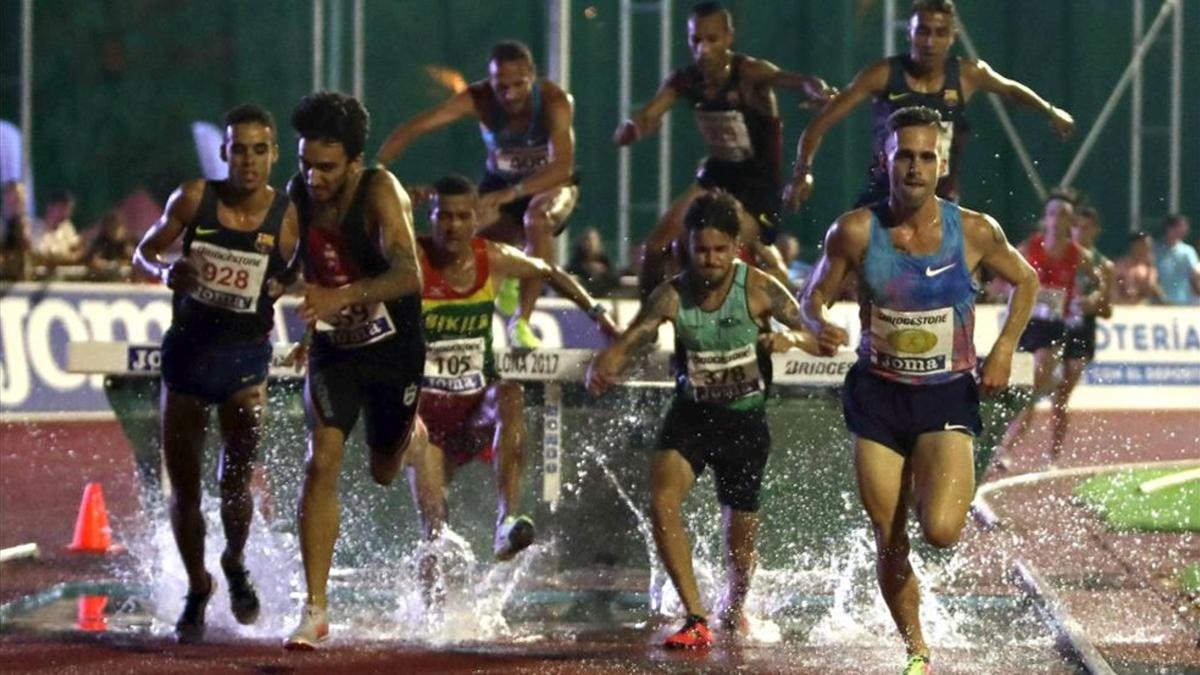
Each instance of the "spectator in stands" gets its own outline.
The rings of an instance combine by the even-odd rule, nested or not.
[[[1138,231],[1130,236],[1128,252],[1115,262],[1116,282],[1113,287],[1113,304],[1142,305],[1150,302],[1165,303],[1165,296],[1159,281],[1154,256],[1154,242],[1152,236],[1144,231]]]
[[[1164,229],[1162,242],[1156,247],[1155,257],[1159,280],[1165,296],[1165,303],[1175,305],[1200,305],[1200,259],[1195,248],[1185,241],[1190,224],[1189,218],[1181,214],[1170,214],[1164,220]]]
[[[618,283],[616,271],[603,248],[603,242],[597,229],[589,226],[575,240],[566,271],[577,277],[588,293],[594,296],[609,295]]]
[[[97,281],[129,281],[131,270],[131,261],[135,244],[129,233],[123,217],[118,210],[110,210],[101,219],[99,232],[89,245],[83,257],[84,264],[88,267],[88,278]]]
[[[40,262],[51,268],[61,265],[79,264],[83,254],[82,242],[71,219],[75,208],[75,197],[69,190],[57,189],[51,193],[45,212],[45,230],[37,246],[37,252]]]
[[[781,233],[778,238],[776,243],[788,272],[789,281],[797,288],[803,288],[805,282],[812,271],[813,266],[801,258],[802,247],[798,239],[791,234]]]
[[[33,254],[30,233],[30,223],[27,211],[25,186],[19,181],[9,181],[3,185],[3,230],[0,234],[0,281],[24,281],[31,279]]]

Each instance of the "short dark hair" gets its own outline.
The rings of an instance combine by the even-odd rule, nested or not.
[[[725,17],[727,26],[732,28],[733,22],[732,14],[721,3],[714,0],[705,0],[692,6],[688,14],[689,18],[703,19],[715,15],[720,14]]]
[[[50,191],[46,204],[50,204],[73,203],[77,200],[75,194],[69,189],[60,187]],[[10,181],[14,182],[18,181]]]
[[[477,194],[477,189],[474,183],[468,178],[460,174],[454,173],[442,177],[435,182],[433,186],[435,196],[464,195],[473,196]]]
[[[1090,205],[1084,205],[1077,208],[1075,212],[1075,216],[1086,218],[1093,221],[1098,224],[1100,223],[1100,215],[1098,210],[1094,207]]]
[[[703,193],[694,199],[687,211],[684,219],[687,230],[692,231],[698,231],[707,228],[714,228],[732,237],[736,237],[739,233],[740,227],[738,201],[730,194],[722,190],[711,190]]]
[[[520,41],[512,40],[505,40],[494,45],[491,51],[489,60],[498,64],[503,63],[521,61],[526,61],[532,66],[536,67],[532,53],[529,47]]]
[[[271,129],[274,135],[277,129],[273,115],[265,109],[255,104],[242,104],[226,112],[223,119],[223,126],[227,128],[234,125],[248,123],[257,123]]]
[[[940,113],[935,109],[923,106],[911,106],[897,109],[887,118],[886,125],[888,135],[900,129],[913,126],[938,126],[943,121]]]
[[[1164,230],[1169,229],[1179,223],[1191,224],[1188,217],[1182,213],[1171,213],[1164,217],[1163,222],[1163,226]]]
[[[953,0],[914,0],[912,4],[912,9],[910,16],[922,11],[941,13],[946,14],[953,18],[956,16],[956,8]]]
[[[369,129],[369,113],[361,102],[351,96],[337,92],[321,91],[307,95],[298,103],[291,116],[292,127],[300,137],[309,140],[335,141],[342,144],[348,157],[353,160],[362,154]]]
[[[1078,190],[1069,186],[1056,186],[1048,192],[1042,206],[1044,206],[1055,200],[1064,202],[1074,207],[1079,206],[1082,201],[1082,193]]]

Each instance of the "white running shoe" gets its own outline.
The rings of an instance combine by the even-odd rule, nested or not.
[[[327,639],[329,634],[329,626],[327,614],[327,610],[312,604],[305,604],[299,625],[284,642],[284,649],[310,651],[316,649],[317,645]]]
[[[527,516],[522,515],[518,517],[509,516],[504,519],[497,528],[494,540],[494,556],[501,561],[509,561],[518,553],[530,545],[534,541],[535,531],[533,521]]]

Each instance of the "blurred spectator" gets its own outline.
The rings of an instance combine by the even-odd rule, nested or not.
[[[45,211],[45,232],[37,245],[37,253],[41,263],[49,267],[76,264],[80,262],[83,252],[82,242],[71,219],[75,206],[75,197],[69,190],[59,189],[52,192]]]
[[[1166,304],[1179,305],[1193,305],[1200,304],[1200,257],[1195,249],[1185,241],[1190,224],[1189,219],[1181,214],[1171,214],[1164,219],[1163,239],[1154,252],[1160,284],[1164,293]]]
[[[25,187],[20,181],[10,181],[3,185],[3,205],[2,218],[3,230],[0,234],[0,281],[28,281],[32,276],[33,250],[30,234],[30,220],[27,213]]]
[[[795,287],[802,288],[813,269],[812,265],[800,258],[802,247],[798,239],[790,234],[784,233],[777,238],[776,243],[788,272],[789,279]]]
[[[1131,234],[1127,253],[1115,262],[1116,282],[1113,289],[1113,304],[1144,304],[1152,301],[1162,303],[1165,297],[1159,282],[1154,257],[1154,240],[1148,232],[1141,231]]]
[[[111,210],[102,217],[99,232],[89,245],[83,258],[90,279],[100,281],[115,281],[130,280],[131,260],[135,244],[130,235],[120,211]]]
[[[566,271],[577,277],[588,292],[594,296],[607,296],[617,285],[617,275],[613,266],[603,248],[603,242],[597,229],[588,227],[575,240]]]

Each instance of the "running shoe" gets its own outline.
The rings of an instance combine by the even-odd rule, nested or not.
[[[255,587],[249,577],[248,571],[242,565],[226,567],[223,562],[222,567],[229,586],[230,605],[232,613],[239,623],[245,625],[253,624],[258,618],[260,611],[260,604]]]
[[[518,318],[510,322],[509,327],[509,335],[510,345],[514,347],[526,349],[538,349],[541,345],[541,340],[534,332],[528,321],[522,318]]]
[[[183,643],[196,643],[203,640],[205,633],[205,613],[207,605],[215,589],[215,580],[209,573],[209,586],[207,591],[203,593],[189,592],[185,597],[184,607],[175,626],[175,635],[178,642]]]
[[[697,615],[689,615],[683,627],[677,632],[669,636],[664,643],[664,647],[670,649],[706,649],[712,646],[713,639],[705,618]]]
[[[901,675],[932,675],[933,671],[928,655],[923,655],[917,654],[910,657]]]
[[[518,517],[508,516],[497,526],[494,542],[494,556],[501,561],[509,561],[518,553],[527,547],[533,542],[535,535],[535,529],[533,521],[527,516],[523,515]]]
[[[511,315],[516,312],[519,304],[519,280],[512,278],[506,278],[500,283],[495,300],[495,307],[501,313],[505,315]]]
[[[288,650],[310,651],[316,649],[319,644],[327,639],[329,634],[329,625],[326,609],[310,604],[305,604],[300,622],[298,626],[284,642],[284,648]]]

